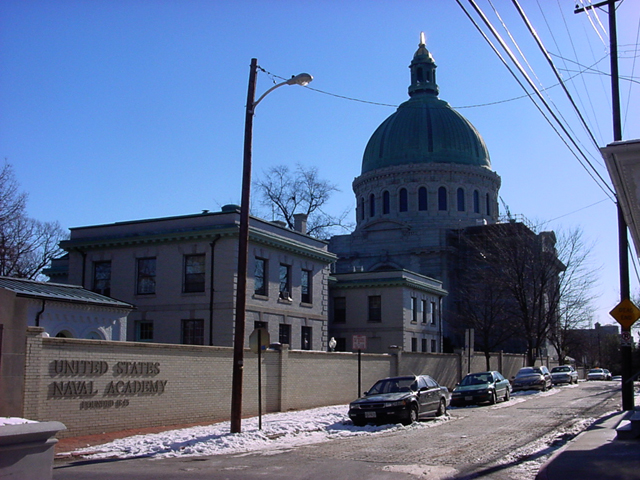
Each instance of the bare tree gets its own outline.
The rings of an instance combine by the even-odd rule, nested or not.
[[[559,233],[556,246],[559,258],[565,266],[559,277],[559,300],[557,321],[550,330],[550,339],[559,354],[559,363],[564,364],[569,351],[575,349],[576,336],[572,335],[572,331],[589,327],[593,313],[593,289],[597,282],[596,276],[598,269],[591,266],[590,261],[592,246],[584,244],[583,231],[577,229]]]
[[[482,275],[478,282],[486,284],[484,288],[488,289],[502,299],[500,305],[502,312],[499,316],[508,322],[515,321],[517,325],[517,335],[526,345],[529,364],[533,364],[536,356],[544,350],[552,326],[557,322],[560,300],[559,275],[565,267],[557,257],[555,233],[551,232],[544,232],[537,234],[522,223],[512,221],[507,223],[468,228],[462,234],[466,239],[468,251],[466,255],[475,257],[474,261],[481,267]],[[480,302],[496,303],[494,299],[485,299]]]
[[[305,167],[297,165],[296,170],[292,172],[286,164],[270,168],[265,174],[263,178],[257,180],[254,184],[261,196],[260,201],[262,205],[270,208],[272,212],[272,218],[284,221],[289,228],[293,229],[295,224],[294,215],[300,213],[307,215],[307,233],[317,238],[328,238],[333,230],[338,229],[348,231],[353,226],[345,221],[349,213],[348,209],[336,216],[329,213],[324,210],[332,194],[339,191],[336,185],[320,178],[316,167]]]
[[[67,235],[58,222],[43,222],[29,218],[26,214],[26,193],[20,192],[11,164],[5,164],[0,173],[0,275],[5,276],[34,279],[38,278],[43,268],[49,264],[51,260],[64,252],[57,246]]]

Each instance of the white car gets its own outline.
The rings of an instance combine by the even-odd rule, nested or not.
[[[595,369],[590,369],[587,375],[587,380],[591,381],[596,380],[604,380],[606,379],[606,375],[605,371],[601,368],[593,368]]]

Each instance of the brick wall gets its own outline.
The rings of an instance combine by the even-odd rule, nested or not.
[[[27,330],[23,412],[13,414],[37,421],[60,421],[69,428],[59,436],[75,436],[149,426],[164,426],[229,420],[230,415],[233,348],[163,344],[155,344],[41,337],[42,329],[30,326]],[[430,374],[441,383],[451,388],[459,381],[462,361],[459,354],[403,353],[399,356],[386,354],[361,354],[360,387],[358,383],[358,355],[353,353],[289,350],[285,347],[282,351],[268,350],[261,355],[262,387],[262,413],[293,410],[329,405],[346,404],[372,385],[377,379],[398,374]],[[258,414],[258,356],[246,349],[244,361],[242,416],[252,416]],[[509,356],[511,367],[505,376],[510,376],[514,365],[522,365],[522,356]],[[474,364],[479,361],[484,367],[484,358],[476,356]]]

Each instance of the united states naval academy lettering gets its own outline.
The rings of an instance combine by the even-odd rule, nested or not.
[[[164,393],[168,380],[132,379],[110,380],[103,389],[103,396],[110,396],[158,395]],[[105,361],[97,360],[54,360],[52,366],[52,373],[57,376],[76,376],[99,377],[109,372],[109,364]],[[51,384],[50,396],[56,398],[91,397],[100,393],[95,379],[79,380],[70,380],[56,381]],[[114,364],[112,368],[114,376],[154,376],[160,373],[160,362],[126,362],[122,361]],[[118,400],[105,400],[83,401],[80,406],[81,409],[91,409],[129,406],[129,400],[122,399]]]

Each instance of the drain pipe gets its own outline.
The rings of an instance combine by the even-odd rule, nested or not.
[[[213,240],[210,244],[211,248],[210,275],[210,288],[209,311],[209,346],[213,346],[213,316],[214,294],[214,270],[215,244],[219,239],[221,235],[216,235]]]

